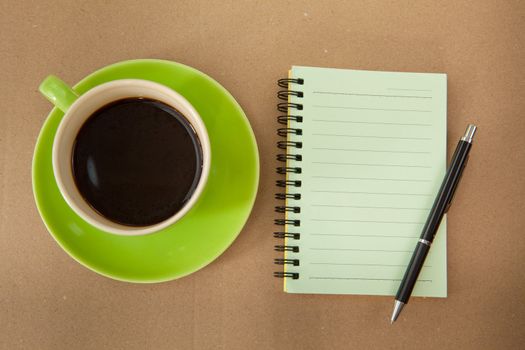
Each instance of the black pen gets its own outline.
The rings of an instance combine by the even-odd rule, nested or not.
[[[395,298],[395,304],[391,320],[391,324],[397,319],[405,304],[407,304],[417,279],[444,214],[448,211],[462,174],[467,162],[469,153],[477,126],[469,124],[464,135],[460,140],[457,146],[446,174],[423,229],[406,271]]]

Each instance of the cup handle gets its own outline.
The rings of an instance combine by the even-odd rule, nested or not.
[[[59,109],[65,113],[73,103],[78,97],[78,95],[75,91],[59,78],[53,75],[48,75],[42,82],[39,87],[39,91],[53,104]]]

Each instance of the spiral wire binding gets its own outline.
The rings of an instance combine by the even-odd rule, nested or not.
[[[301,123],[303,119],[302,116],[292,115],[280,115],[277,120],[280,124],[287,125],[289,121],[294,121],[300,123]]]
[[[287,127],[277,128],[277,134],[285,139],[277,142],[277,147],[286,152],[277,155],[277,160],[284,163],[284,165],[276,168],[277,173],[285,175],[290,174],[301,174],[302,170],[300,167],[293,167],[287,166],[287,161],[302,161],[302,154],[295,154],[295,150],[302,148],[302,142],[289,140],[289,135],[298,136],[302,136],[302,129],[288,127],[289,122],[303,123],[303,116],[289,114],[292,110],[299,111],[303,110],[303,104],[289,102],[290,97],[302,98],[304,95],[302,91],[292,90],[288,87],[292,84],[299,85],[304,85],[304,80],[287,78],[278,80],[278,86],[284,89],[277,92],[277,97],[284,101],[277,104],[278,111],[285,114],[277,116],[278,123]],[[291,193],[288,191],[302,186],[301,180],[280,179],[276,181],[276,187],[285,188],[286,191],[274,194],[276,199],[285,201],[288,199],[297,200],[301,199],[301,193]],[[275,245],[274,250],[279,252],[290,253],[299,253],[299,247],[290,243],[290,240],[300,240],[300,233],[296,232],[289,232],[285,231],[274,232],[274,238],[286,240],[285,245]],[[301,221],[297,219],[274,219],[275,225],[289,227],[300,227]],[[280,205],[275,207],[276,213],[300,213],[302,209],[298,206],[286,205]],[[287,258],[275,258],[274,264],[279,265],[300,266],[300,259]],[[280,278],[286,278],[299,279],[299,273],[295,272],[282,272],[274,272],[274,276]]]
[[[286,162],[289,158],[289,160],[302,161],[302,155],[294,154],[278,154],[277,156],[277,160],[282,162]]]

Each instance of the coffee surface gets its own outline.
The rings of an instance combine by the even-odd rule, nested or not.
[[[190,124],[179,111],[159,101],[141,98],[134,98],[116,101],[101,108],[88,118],[78,133],[73,152],[72,166],[76,185],[82,195],[92,208],[111,221],[130,226],[146,226],[156,224],[170,217],[180,210],[193,194],[201,174],[202,162],[202,152],[198,138]]]

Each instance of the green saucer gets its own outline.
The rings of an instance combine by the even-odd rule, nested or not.
[[[118,79],[132,78],[149,80],[163,84],[175,90],[185,97],[197,110],[205,123],[211,143],[211,168],[208,182],[196,205],[177,223],[157,233],[141,236],[119,236],[96,229],[77,216],[68,206],[60,194],[54,178],[52,166],[52,144],[56,130],[63,116],[62,112],[56,108],[51,111],[41,130],[34,153],[32,173],[34,195],[39,212],[48,230],[60,246],[75,260],[99,274],[122,281],[149,283],[172,280],[192,273],[210,263],[226,250],[240,232],[249,216],[255,200],[258,185],[259,163],[257,147],[253,132],[242,109],[230,94],[218,83],[203,73],[184,65],[168,61],[150,59],[126,61],[111,65],[92,73],[77,84],[74,89],[80,94],[99,84]]]

